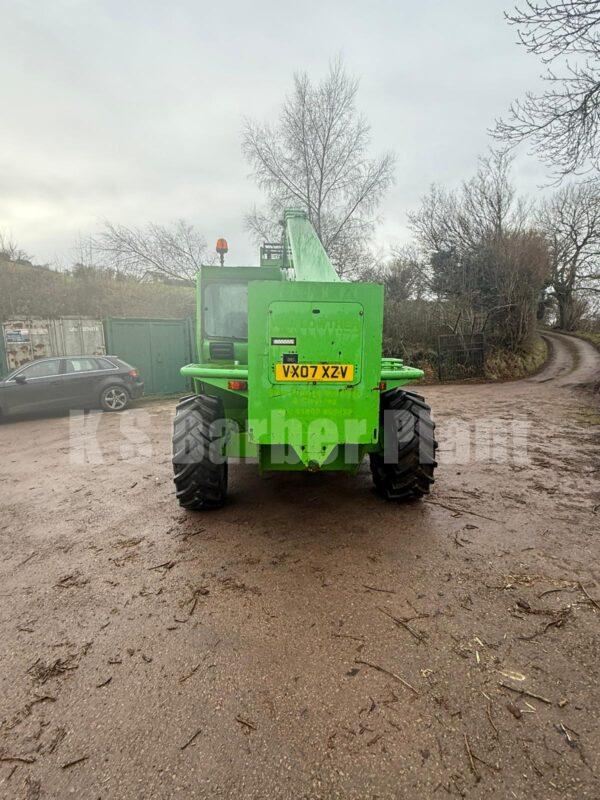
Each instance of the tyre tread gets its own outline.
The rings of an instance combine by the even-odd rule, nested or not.
[[[384,393],[381,398],[381,429],[385,431],[383,427],[384,411],[391,410],[409,413],[413,419],[413,436],[408,442],[398,442],[398,456],[397,463],[385,463],[383,453],[372,453],[370,457],[371,471],[376,490],[386,499],[402,502],[418,499],[429,493],[430,487],[434,482],[434,471],[437,463],[433,457],[437,448],[437,443],[434,436],[435,424],[431,419],[430,408],[421,395],[397,388]],[[421,452],[424,445],[433,458],[421,462]]]
[[[218,398],[205,395],[193,395],[182,398],[176,408],[173,430],[173,471],[176,497],[183,508],[190,510],[203,510],[221,507],[225,503],[227,479],[227,463],[215,464],[209,457],[216,438],[211,431],[212,423],[224,417],[222,401]]]

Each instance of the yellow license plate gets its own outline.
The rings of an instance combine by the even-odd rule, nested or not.
[[[275,381],[333,382],[352,382],[354,378],[354,365],[350,364],[308,364],[304,363],[292,364],[276,363],[275,368]]]

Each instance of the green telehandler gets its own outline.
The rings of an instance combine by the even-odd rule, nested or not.
[[[227,243],[221,238],[217,244],[222,266],[203,266],[197,276],[197,350],[199,363],[187,365],[180,371],[192,381],[194,394],[179,401],[174,422],[173,447],[174,482],[180,506],[197,511],[222,506],[226,498],[229,460],[256,459],[260,470],[346,471],[355,473],[368,453],[375,488],[385,499],[403,501],[421,498],[433,483],[436,444],[430,410],[422,396],[400,388],[424,375],[398,358],[382,358],[383,286],[341,281],[304,211],[285,211],[283,243],[263,245],[259,267],[232,267],[222,265]]]

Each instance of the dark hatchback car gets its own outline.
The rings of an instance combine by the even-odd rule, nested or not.
[[[72,356],[40,359],[20,367],[0,382],[0,417],[12,414],[49,411],[73,408],[99,407],[106,411],[120,411],[126,408],[131,400],[142,396],[144,383],[135,368],[113,356]]]

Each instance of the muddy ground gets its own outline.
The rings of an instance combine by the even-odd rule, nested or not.
[[[171,403],[149,404],[121,415],[98,415],[97,441],[69,416],[12,421],[0,426],[0,796],[4,798],[374,798],[600,798],[600,570],[599,413],[592,396],[577,388],[600,375],[600,355],[587,343],[554,336],[554,358],[536,378],[507,384],[425,387],[438,424],[441,463],[430,500],[405,507],[386,504],[373,494],[367,464],[358,477],[278,474],[261,479],[251,464],[231,468],[231,503],[221,511],[204,515],[179,511],[172,494],[169,453]]]

